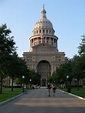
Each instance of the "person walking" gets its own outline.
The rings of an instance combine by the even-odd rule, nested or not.
[[[51,86],[49,82],[48,84],[48,88],[47,86],[48,90],[48,95],[50,98],[50,92]]]
[[[55,96],[56,87],[54,83],[52,87],[53,92],[53,96]]]

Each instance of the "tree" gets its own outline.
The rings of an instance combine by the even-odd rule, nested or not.
[[[77,79],[77,84],[79,90],[79,80],[82,78],[81,73],[82,69],[81,71],[81,61],[80,56],[75,55],[73,58],[73,73],[74,77],[72,78]]]
[[[41,77],[39,73],[36,73],[33,69],[29,69],[29,83],[31,78],[31,83],[36,85],[36,84],[40,85],[40,79]]]
[[[80,69],[80,76],[81,78],[85,78],[85,35],[82,35],[83,39],[82,37],[82,42],[81,42],[79,47],[78,48],[79,50],[78,51],[80,58],[79,62],[78,60],[79,69],[78,72]]]
[[[19,60],[18,62],[18,56],[16,52],[14,53],[11,55],[10,55],[8,60],[7,61],[7,68],[8,66],[7,72],[7,76],[9,76],[11,78],[12,82],[11,87],[11,91],[13,91],[13,83],[14,79],[18,76],[18,72],[19,62],[18,64]]]
[[[85,35],[82,35],[83,39],[82,37],[82,42],[81,42],[79,47],[78,48],[79,50],[78,51],[79,55],[84,55],[85,57]]]
[[[80,63],[81,67],[82,72],[81,73],[83,78],[85,78],[85,56],[81,56],[80,59],[81,57],[81,65]]]
[[[52,75],[51,80],[53,83],[55,80],[55,83],[62,84],[66,84],[67,86],[67,75],[69,78],[68,77],[69,86],[71,86],[71,82],[73,77],[72,68],[73,63],[72,59],[68,59],[66,63],[65,61],[65,63],[60,65]]]
[[[7,67],[8,69],[7,65],[7,61],[11,55],[15,52],[16,49],[14,40],[12,39],[15,37],[11,36],[10,37],[11,30],[7,28],[6,24],[5,24],[1,26],[0,27],[0,83],[1,87],[0,88],[0,93],[2,93],[2,79],[3,79],[7,72]]]
[[[24,60],[20,58],[18,58],[18,67],[17,68],[18,72],[17,77],[20,79],[21,83],[23,82],[27,84],[28,84],[29,78],[29,70],[26,64],[25,60]],[[25,77],[23,81],[22,79],[22,75],[23,76]]]

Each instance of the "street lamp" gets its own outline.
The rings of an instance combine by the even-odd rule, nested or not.
[[[24,80],[22,84],[23,85],[22,88],[22,92],[24,92]],[[22,79],[23,81],[25,77],[25,76],[23,74]]]
[[[67,82],[67,86],[66,84],[67,90],[68,92],[68,80],[69,76],[68,75],[66,76]]]
[[[67,74],[66,78],[68,79],[69,77]]]
[[[30,89],[31,87],[31,82],[32,80],[30,78]]]
[[[70,83],[68,79],[69,79],[69,76],[68,75],[66,76],[67,80],[67,92],[71,93],[69,92],[71,92],[71,88]]]
[[[54,83],[55,85],[55,80]]]

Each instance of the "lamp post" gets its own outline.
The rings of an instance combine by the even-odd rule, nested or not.
[[[70,83],[68,79],[69,79],[69,76],[68,75],[66,76],[67,80],[67,92],[71,93],[69,92],[71,92],[71,88]]]
[[[68,79],[69,77],[67,74],[66,78]]]
[[[24,92],[24,81],[23,81],[23,82],[22,85],[22,92]],[[26,77],[23,75],[22,77],[22,81]]]
[[[54,83],[55,85],[55,80]]]
[[[30,89],[31,87],[31,82],[32,80],[30,78]]]
[[[68,91],[68,80],[69,76],[67,75],[66,77],[67,81],[66,79],[67,83],[66,85],[67,89],[67,93]]]

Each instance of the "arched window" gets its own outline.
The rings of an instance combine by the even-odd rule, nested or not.
[[[48,33],[48,30],[46,30],[46,33]]]
[[[41,33],[41,29],[39,32]]]
[[[43,34],[45,31],[46,30],[43,30]]]

